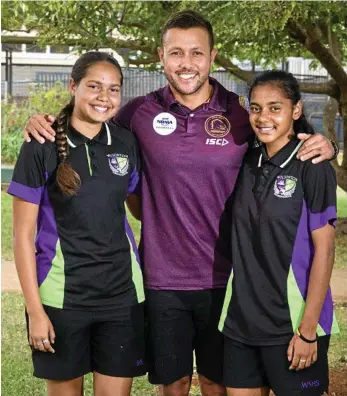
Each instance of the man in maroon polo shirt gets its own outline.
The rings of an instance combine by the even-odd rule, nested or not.
[[[142,231],[140,248],[145,280],[148,323],[149,382],[162,385],[163,395],[188,395],[193,371],[193,350],[195,350],[197,369],[202,395],[225,395],[225,389],[221,386],[223,354],[223,338],[217,329],[231,264],[223,254],[223,247],[219,239],[219,225],[226,200],[232,192],[243,157],[249,145],[253,143],[253,135],[248,119],[246,99],[228,91],[215,80],[209,77],[209,71],[216,54],[214,47],[213,31],[210,23],[194,11],[183,11],[172,16],[163,28],[159,55],[169,84],[165,87],[142,97],[138,97],[123,107],[112,121],[128,127],[137,137],[141,147],[143,163],[141,186]],[[303,149],[300,154],[311,159],[319,151],[321,160],[333,156],[332,146],[323,136],[315,135],[307,143],[308,149]],[[49,130],[49,125],[42,116],[34,116],[26,129],[36,138],[43,128]],[[136,212],[136,198],[131,196],[132,208]],[[43,131],[45,137],[51,136]]]

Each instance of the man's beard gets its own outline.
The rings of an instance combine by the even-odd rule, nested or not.
[[[201,88],[208,79],[209,78],[208,74],[206,77],[200,77],[196,83],[197,84],[188,91],[182,90],[179,83],[170,75],[164,72],[165,75],[168,81],[173,88],[182,95],[190,95],[195,93],[201,89]]]

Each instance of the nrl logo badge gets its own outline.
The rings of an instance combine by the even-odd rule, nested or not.
[[[277,176],[277,178],[274,185],[274,195],[280,198],[291,198],[295,190],[297,182],[297,178],[290,176]]]
[[[129,164],[129,160],[127,155],[122,154],[118,154],[114,153],[116,154],[109,154],[107,155],[110,168],[113,173],[119,176],[125,176],[128,172]]]

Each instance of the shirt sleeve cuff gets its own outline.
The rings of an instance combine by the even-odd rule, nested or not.
[[[9,186],[7,192],[11,195],[18,197],[28,202],[38,205],[40,204],[43,191],[44,187],[40,187],[36,188],[29,187],[16,182],[12,181]]]
[[[309,210],[309,227],[311,232],[317,229],[324,227],[328,223],[333,226],[336,227],[337,214],[335,206],[328,206],[323,212],[313,213]]]

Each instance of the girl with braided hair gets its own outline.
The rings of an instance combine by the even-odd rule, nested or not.
[[[117,125],[109,125],[106,121],[114,116],[120,104],[120,92],[123,78],[120,66],[112,56],[102,52],[88,52],[81,56],[73,67],[70,81],[71,101],[62,109],[53,126],[56,132],[56,143],[46,142],[42,145],[34,141],[23,144],[8,191],[13,197],[14,221],[14,245],[15,261],[25,300],[29,343],[31,347],[35,376],[47,380],[47,394],[51,396],[80,396],[83,392],[83,375],[93,371],[95,395],[130,395],[133,376],[145,375],[144,354],[144,316],[143,307],[144,295],[141,269],[133,236],[126,219],[124,202],[136,187],[139,177],[139,156],[135,139],[129,131]]]

